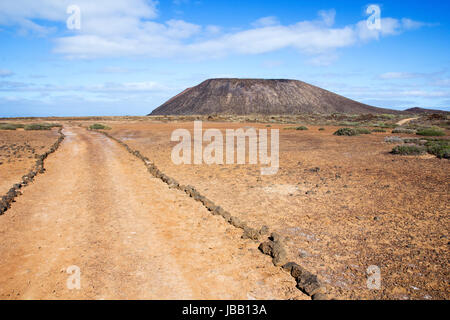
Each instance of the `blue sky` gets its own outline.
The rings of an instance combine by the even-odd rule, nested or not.
[[[40,0],[7,0],[0,3],[0,116],[75,116],[98,115],[145,115],[179,92],[212,77],[285,78],[302,80],[362,102],[377,106],[398,109],[413,107],[436,108],[450,111],[450,27],[449,23],[450,1],[303,1],[171,0],[163,1],[127,0]],[[366,7],[375,3],[381,10],[380,29],[368,30]],[[80,10],[80,29],[68,29],[68,5],[76,5]]]

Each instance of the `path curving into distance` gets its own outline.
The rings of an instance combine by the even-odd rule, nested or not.
[[[258,243],[241,239],[242,230],[234,228],[223,221],[222,217],[212,216],[201,204],[180,191],[170,188],[160,180],[152,177],[141,162],[112,140],[99,133],[76,127],[69,127],[62,131],[66,136],[58,151],[45,161],[46,173],[37,177],[34,183],[23,189],[23,195],[18,197],[6,214],[0,217],[0,299],[293,299],[310,299],[295,288],[295,280],[288,274],[273,265],[270,257],[260,254],[257,249]],[[71,276],[65,271],[74,264],[81,270],[81,289],[68,290],[67,280]]]
[[[410,122],[414,120],[420,119],[417,117],[413,118],[411,118],[403,119],[401,120],[396,123],[397,125],[401,126]]]

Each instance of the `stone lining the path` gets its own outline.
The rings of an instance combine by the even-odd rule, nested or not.
[[[235,227],[243,230],[242,238],[257,241],[269,233],[269,228],[265,225],[259,230],[249,227],[245,222],[234,216],[220,206],[216,205],[213,201],[202,195],[192,186],[188,185],[180,185],[179,182],[160,171],[155,164],[137,150],[130,148],[127,144],[104,131],[92,130],[100,133],[122,145],[129,153],[142,160],[150,174],[166,183],[172,189],[176,189],[184,192],[197,201],[201,202],[205,208],[214,215],[222,216],[225,221]],[[296,263],[287,261],[287,257],[282,236],[276,233],[272,233],[267,239],[267,241],[261,243],[258,248],[263,253],[272,257],[272,261],[275,266],[280,267],[291,275],[296,280],[298,289],[309,296],[314,300],[329,300],[326,287],[321,283],[317,276],[306,270]]]
[[[62,127],[58,131],[59,135],[60,135],[55,143],[51,147],[50,149],[43,154],[39,155],[34,166],[27,174],[23,176],[21,181],[13,186],[0,200],[0,215],[3,215],[7,210],[11,208],[11,204],[14,202],[15,198],[22,194],[20,190],[24,187],[31,183],[37,175],[45,172],[44,163],[45,159],[51,154],[55,152],[59,147],[63,140],[64,140],[65,136],[62,132]]]

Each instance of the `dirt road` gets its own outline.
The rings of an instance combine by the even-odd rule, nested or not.
[[[397,125],[401,126],[414,120],[418,119],[420,118],[416,117],[415,118],[411,118],[400,120],[398,123],[397,121]]]
[[[0,299],[286,299],[290,298],[307,299],[296,288],[293,278],[271,264],[271,258],[257,252],[257,243],[241,239],[241,230],[233,228],[218,217],[210,215],[202,205],[179,191],[174,190],[149,174],[143,164],[116,143],[100,134],[75,127],[63,130],[67,137],[58,151],[45,161],[46,173],[38,176],[33,184],[24,189],[23,194],[6,214],[0,217]],[[69,266],[77,266],[80,270],[81,288],[71,290],[66,286],[69,275],[66,271]]]

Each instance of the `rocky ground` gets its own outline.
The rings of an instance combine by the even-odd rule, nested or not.
[[[286,237],[289,258],[316,273],[327,284],[335,297],[357,299],[446,299],[450,298],[448,261],[449,257],[449,161],[429,155],[417,156],[401,156],[389,154],[393,146],[384,142],[384,138],[393,134],[389,132],[353,137],[340,137],[332,135],[338,127],[327,127],[321,132],[317,126],[310,126],[308,131],[283,130],[286,126],[272,124],[271,128],[280,128],[280,172],[275,176],[260,176],[260,166],[250,165],[174,165],[170,157],[171,149],[176,143],[170,143],[170,134],[177,128],[192,129],[192,123],[115,123],[109,133],[122,140],[154,161],[161,170],[181,183],[193,185],[203,194],[256,229],[265,225]],[[367,285],[367,268],[372,265],[380,267],[382,283],[381,290],[368,290]],[[265,124],[214,123],[203,123],[205,128],[241,128],[250,126],[267,129]]]
[[[5,194],[13,185],[19,182],[22,176],[28,172],[35,163],[37,156],[45,152],[55,141],[58,137],[57,129],[42,131],[30,131],[18,130],[12,131],[0,130],[0,195]]]
[[[402,156],[389,153],[395,144],[384,142],[391,130],[352,137],[332,135],[339,127],[326,124],[330,121],[380,121],[371,117],[364,119],[332,116],[315,120],[321,125],[307,125],[309,130],[285,130],[292,119],[273,119],[264,123],[246,122],[203,122],[203,128],[232,129],[245,128],[280,129],[280,170],[276,176],[260,176],[260,165],[174,165],[170,156],[174,143],[169,140],[174,129],[193,129],[192,119],[103,118],[103,123],[113,129],[105,131],[152,160],[161,171],[185,185],[192,185],[201,193],[256,230],[267,228],[280,234],[288,258],[317,276],[327,286],[330,296],[339,299],[449,299],[449,234],[450,162],[432,155]],[[4,244],[0,249],[0,298],[99,298],[304,299],[310,298],[295,289],[295,280],[258,250],[258,242],[241,238],[242,231],[212,215],[198,202],[152,177],[140,161],[111,139],[84,128],[100,119],[64,119],[66,138],[58,150],[45,161],[46,172],[35,180],[0,219],[0,236]],[[43,146],[47,149],[57,137],[57,131],[36,132],[0,132],[0,156],[11,160],[7,171],[1,159],[0,172],[6,191],[29,169],[36,159],[29,158]],[[65,267],[79,265],[85,278],[82,291],[67,291]],[[381,290],[372,290],[367,287],[368,269],[376,265],[381,272]],[[409,126],[433,122],[423,118],[403,124]],[[392,118],[384,126],[392,125],[401,119]],[[394,134],[401,137],[414,138],[412,134]]]
[[[289,274],[274,266],[271,259],[258,251],[258,243],[241,237],[242,231],[227,224],[220,218],[212,215],[200,204],[181,191],[170,189],[160,180],[153,177],[142,163],[117,143],[99,133],[76,127],[68,127],[62,131],[66,136],[57,151],[45,160],[45,173],[37,176],[32,184],[21,189],[22,193],[0,219],[0,236],[2,243],[0,247],[0,299],[294,299],[310,299],[295,288],[296,282]],[[67,271],[72,265],[80,269],[80,289],[71,289],[66,285],[69,278]]]

